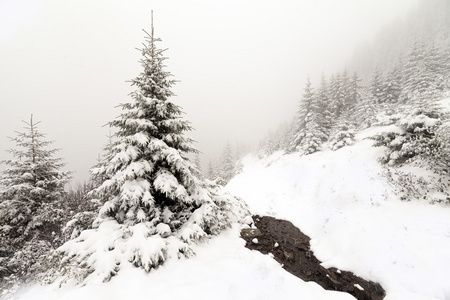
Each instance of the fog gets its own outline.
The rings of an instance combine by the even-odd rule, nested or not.
[[[117,104],[132,101],[128,94],[133,90],[128,81],[140,73],[140,53],[135,48],[141,45],[144,35],[142,29],[150,29],[151,9],[154,13],[155,35],[161,38],[159,48],[167,48],[167,68],[178,82],[174,89],[176,96],[172,100],[182,107],[196,131],[187,133],[198,142],[196,146],[204,153],[201,158],[204,164],[220,156],[227,141],[254,144],[280,123],[294,117],[307,75],[316,83],[321,73],[340,71],[359,44],[369,42],[384,25],[406,15],[409,10],[417,4],[418,0],[321,0],[273,1],[235,0],[221,1],[195,0],[154,1],[134,0],[129,1],[55,0],[0,0],[0,160],[12,158],[5,150],[16,146],[7,138],[24,129],[21,120],[29,120],[31,114],[40,122],[38,130],[47,134],[46,139],[55,141],[53,147],[62,149],[56,154],[67,163],[66,169],[75,171],[74,182],[88,180],[88,169],[95,164],[98,155],[106,142],[109,128],[102,126],[120,114]]]

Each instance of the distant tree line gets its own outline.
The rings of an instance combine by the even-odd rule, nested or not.
[[[319,85],[314,87],[309,78],[307,79],[294,121],[281,125],[275,134],[271,133],[260,143],[259,155],[269,155],[276,151],[295,152],[310,154],[320,150],[324,145],[335,150],[347,144],[351,144],[355,130],[369,127],[377,123],[377,114],[390,105],[394,107],[406,104],[431,103],[450,89],[450,5],[448,1],[440,0],[431,0],[420,4],[418,11],[411,14],[402,24],[409,24],[400,27],[397,22],[386,30],[375,40],[374,45],[364,56],[356,56],[350,65],[357,69],[364,70],[362,77],[356,70],[350,74],[347,70],[327,76],[323,74]],[[415,31],[408,31],[408,35],[404,36],[405,30],[416,27],[418,23],[424,26]],[[383,44],[388,34],[393,42]],[[378,61],[378,65],[373,63]]]

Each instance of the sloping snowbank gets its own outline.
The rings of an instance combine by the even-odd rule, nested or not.
[[[315,283],[306,283],[282,269],[278,263],[268,256],[244,248],[245,241],[238,238],[240,229],[236,226],[217,237],[212,239],[208,244],[195,245],[196,257],[178,260],[169,260],[157,270],[146,273],[141,269],[130,267],[122,271],[108,283],[87,285],[83,287],[72,287],[66,286],[60,289],[56,286],[35,286],[28,290],[22,291],[18,298],[23,299],[44,300],[84,300],[93,299],[97,300],[150,299],[261,299],[354,299],[350,294],[327,291]]]
[[[283,156],[279,152],[264,160],[247,157],[244,162],[244,170],[229,183],[228,187],[234,194],[243,198],[249,205],[252,213],[272,215],[289,220],[311,237],[312,249],[326,267],[332,266],[350,271],[366,279],[379,282],[387,292],[386,300],[399,299],[450,299],[450,208],[416,201],[402,202],[393,193],[381,174],[381,167],[376,160],[382,153],[384,149],[371,147],[372,141],[363,139],[382,130],[396,130],[390,127],[368,129],[357,135],[355,144],[335,151],[325,151],[302,157],[295,154]],[[189,259],[169,260],[160,268],[147,273],[140,269],[129,267],[124,269],[108,283],[96,284],[80,287],[35,286],[19,292],[18,299],[78,299],[181,299],[354,299],[350,294],[326,291],[314,283],[306,283],[285,271],[271,258],[244,248],[244,241],[239,238],[239,228],[235,226],[206,244],[194,245],[196,256]]]
[[[431,205],[426,202],[401,202],[393,193],[390,187],[381,176],[381,165],[376,161],[384,149],[371,147],[372,141],[363,139],[381,130],[393,130],[385,127],[369,129],[357,135],[355,145],[335,151],[324,151],[301,157],[296,154],[281,156],[276,154],[264,160],[258,160],[250,156],[245,159],[243,172],[234,178],[228,186],[232,193],[246,200],[253,213],[270,215],[289,220],[311,237],[312,249],[326,267],[332,266],[353,272],[363,278],[379,282],[387,291],[387,299],[450,299],[450,208],[437,205]]]

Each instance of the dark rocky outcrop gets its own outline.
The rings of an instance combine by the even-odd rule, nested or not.
[[[346,292],[351,294],[359,300],[374,300],[383,299],[385,295],[384,289],[377,283],[365,280],[356,276],[352,273],[334,268],[327,269],[320,265],[321,263],[310,249],[310,238],[304,234],[290,222],[285,220],[281,220],[266,216],[262,217],[258,216],[253,217],[256,228],[249,228],[241,230],[241,236],[246,242],[246,247],[250,249],[259,251],[265,254],[272,253],[275,259],[282,265],[284,269],[305,281],[313,281],[319,284],[325,289]]]

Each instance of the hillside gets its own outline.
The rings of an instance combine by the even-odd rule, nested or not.
[[[234,148],[229,140],[221,158],[208,164],[208,172],[202,172],[200,152],[190,134],[194,129],[175,97],[177,79],[166,69],[165,47],[158,46],[162,40],[155,34],[152,10],[150,30],[146,31],[140,52],[140,72],[129,82],[134,90],[128,100],[118,105],[122,112],[107,124],[111,129],[108,141],[92,170],[89,181],[69,191],[64,190],[72,172],[62,170],[64,159],[52,156],[60,149],[46,149],[51,143],[38,129],[32,115],[23,133],[16,130],[15,147],[7,151],[13,158],[0,161],[6,168],[0,176],[0,299],[146,299],[153,297],[160,299],[355,299],[450,299],[450,59],[449,2],[445,0],[420,0],[417,9],[398,24],[387,27],[388,34],[374,40],[373,45],[339,71],[323,73],[320,79],[307,76],[297,107],[287,108],[295,117],[284,116],[279,128],[261,141],[255,153],[246,155],[250,148],[244,142]],[[264,96],[244,119],[231,113],[227,124],[243,121],[249,124],[261,117],[260,110],[265,104],[275,113],[277,106],[285,106],[280,84],[271,83],[279,103],[271,106]],[[211,76],[211,80],[236,94],[242,109],[247,105],[245,93],[250,87],[244,79],[234,86]],[[215,90],[198,99],[216,107],[221,91]],[[226,139],[217,129],[218,122],[210,122],[205,134]],[[281,72],[277,76],[298,88],[298,77]],[[235,138],[248,127],[240,125],[239,130],[230,129],[230,136]],[[264,123],[276,122],[274,117],[264,118]],[[190,73],[189,79],[198,82],[199,78]]]
[[[383,176],[383,169],[377,158],[383,155],[384,149],[372,147],[373,141],[365,139],[373,134],[393,129],[388,127],[374,127],[357,134],[355,144],[336,151],[327,150],[301,157],[296,154],[281,156],[274,155],[264,160],[258,160],[252,157],[246,157],[243,172],[232,180],[228,186],[232,192],[246,200],[252,212],[289,220],[311,237],[312,250],[325,266],[351,271],[363,278],[378,282],[386,289],[387,295],[385,299],[448,299],[450,295],[450,286],[448,282],[450,275],[450,208],[437,205],[431,205],[425,201],[402,202]]]
[[[401,200],[385,177],[383,166],[378,160],[384,153],[385,147],[373,147],[374,141],[366,138],[384,132],[395,130],[395,125],[372,127],[356,134],[354,144],[335,151],[324,150],[303,157],[297,153],[286,155],[278,152],[264,159],[248,156],[243,160],[243,170],[227,186],[232,193],[244,199],[253,214],[268,215],[290,221],[310,237],[313,252],[323,262],[323,266],[336,268],[353,272],[360,277],[380,283],[387,292],[385,299],[448,299],[450,295],[450,256],[450,208],[442,203],[433,205],[426,201],[414,200],[406,202]],[[229,230],[205,243],[193,246],[197,256],[188,259],[170,260],[156,270],[146,273],[140,269],[128,267],[107,283],[88,285],[77,289],[69,284],[60,289],[56,285],[32,287],[18,292],[18,299],[123,299],[127,297],[135,299],[147,299],[149,295],[159,299],[176,299],[181,297],[194,299],[354,299],[349,294],[326,291],[315,283],[302,281],[285,271],[269,256],[244,248],[244,242],[239,236],[240,227],[236,225]],[[447,107],[450,98],[440,102]]]

